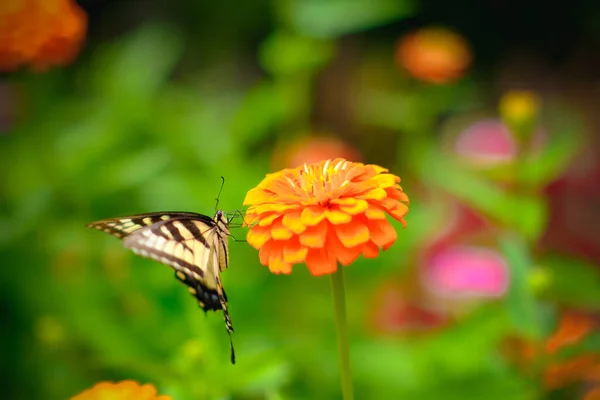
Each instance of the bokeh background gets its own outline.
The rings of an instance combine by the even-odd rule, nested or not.
[[[168,267],[132,255],[114,237],[84,228],[92,220],[151,211],[182,210],[212,215],[222,176],[226,177],[220,205],[225,211],[242,210],[244,195],[270,171],[336,156],[385,166],[400,177],[411,202],[407,230],[399,228],[398,242],[376,260],[358,260],[346,272],[352,365],[357,399],[598,399],[600,383],[600,161],[598,105],[600,98],[600,2],[379,0],[131,1],[105,0],[17,0],[0,4],[0,308],[1,397],[8,399],[65,399],[101,381],[131,379],[150,384],[174,399],[340,399],[338,364],[328,277],[312,277],[301,264],[288,276],[273,275],[258,262],[257,252],[244,242],[231,242],[231,266],[223,275],[234,325],[237,365],[229,365],[228,342],[220,313],[204,315]],[[243,239],[244,228],[232,233]]]

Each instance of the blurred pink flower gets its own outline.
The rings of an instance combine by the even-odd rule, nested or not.
[[[478,121],[471,125],[459,134],[454,143],[454,151],[467,160],[481,166],[489,166],[512,162],[517,154],[518,150],[517,143],[513,135],[506,126],[498,119],[491,118]],[[538,129],[534,134],[533,141],[533,150],[541,148],[543,144],[545,135],[542,129]]]
[[[461,133],[456,140],[455,145],[455,150],[458,154],[474,161],[479,161],[480,163],[491,164],[510,161],[515,157],[517,151],[515,140],[502,122],[495,119],[487,119],[475,123]]]
[[[496,252],[488,248],[471,246],[454,246],[433,253],[428,259],[422,271],[422,278],[426,287],[433,295],[444,298],[495,298],[502,297],[507,291],[509,279],[509,273],[506,261]]]

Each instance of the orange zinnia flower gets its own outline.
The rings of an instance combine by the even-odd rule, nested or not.
[[[338,260],[342,265],[350,265],[361,253],[366,259],[378,256],[380,248],[387,249],[396,241],[396,232],[386,218],[386,212],[405,226],[404,217],[408,211],[408,198],[399,185],[400,179],[382,167],[351,162],[338,158],[270,174],[255,188],[249,191],[243,205],[250,205],[246,215],[246,221],[251,227],[247,237],[248,243],[259,250],[260,262],[270,268],[271,272],[289,274],[293,264],[305,263],[314,276],[336,272]]]
[[[77,4],[74,0],[11,0],[0,2],[0,71],[8,71],[28,63],[36,70],[42,70],[50,66],[69,63],[77,54],[84,38],[87,20],[86,14]]]
[[[424,28],[403,37],[399,40],[395,56],[397,63],[408,71],[412,76],[431,83],[442,84],[460,78],[471,62],[471,53],[465,38],[445,28],[430,27],[432,28]]]
[[[100,382],[96,384],[91,388],[84,391],[72,397],[71,400],[171,400],[171,396],[162,395],[158,395],[155,387],[150,384],[141,385],[134,381],[130,380],[125,380],[117,383],[111,382]]]

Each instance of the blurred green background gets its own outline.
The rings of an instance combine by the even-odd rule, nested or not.
[[[221,175],[226,179],[219,206],[230,211],[241,209],[245,194],[269,172],[312,158],[343,156],[384,166],[401,177],[411,201],[407,230],[400,230],[397,243],[375,260],[358,260],[346,273],[353,374],[357,399],[577,399],[600,381],[598,317],[600,310],[600,170],[597,109],[600,96],[600,3],[578,1],[556,4],[539,1],[285,0],[241,2],[81,0],[89,17],[88,38],[78,59],[71,65],[36,74],[24,69],[0,75],[0,234],[1,380],[3,399],[64,399],[100,381],[130,379],[151,383],[174,399],[340,399],[337,352],[328,277],[311,277],[303,265],[288,276],[275,276],[259,264],[257,252],[244,242],[230,242],[231,266],[223,275],[234,327],[237,365],[229,365],[228,342],[220,313],[204,315],[168,267],[133,255],[111,236],[84,228],[92,220],[152,211],[181,210],[212,215]],[[515,114],[498,111],[498,101],[510,90],[525,90],[539,100],[514,125]],[[558,320],[575,314],[587,328],[574,340],[561,338]],[[411,33],[439,26],[450,29],[442,37],[400,49]],[[482,249],[502,260],[500,264],[470,257],[472,248]],[[464,250],[448,265],[435,256],[456,248]],[[559,331],[560,351],[549,351],[547,343]],[[427,79],[429,68],[441,68],[442,81]],[[583,367],[568,367],[568,361],[591,358]],[[461,285],[451,286],[451,278],[464,279]],[[233,236],[244,238],[245,230],[237,229]]]

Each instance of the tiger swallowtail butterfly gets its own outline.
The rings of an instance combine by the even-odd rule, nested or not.
[[[188,290],[197,300],[204,311],[213,310],[223,310],[226,328],[229,335],[231,352],[231,362],[235,365],[235,355],[232,340],[233,329],[227,307],[227,298],[219,274],[228,267],[229,261],[228,246],[229,228],[232,217],[228,219],[223,210],[217,210],[213,218],[200,214],[188,212],[156,212],[102,220],[90,223],[88,227],[104,231],[122,240],[124,246],[140,256],[156,260],[173,268],[177,279],[188,286]]]

